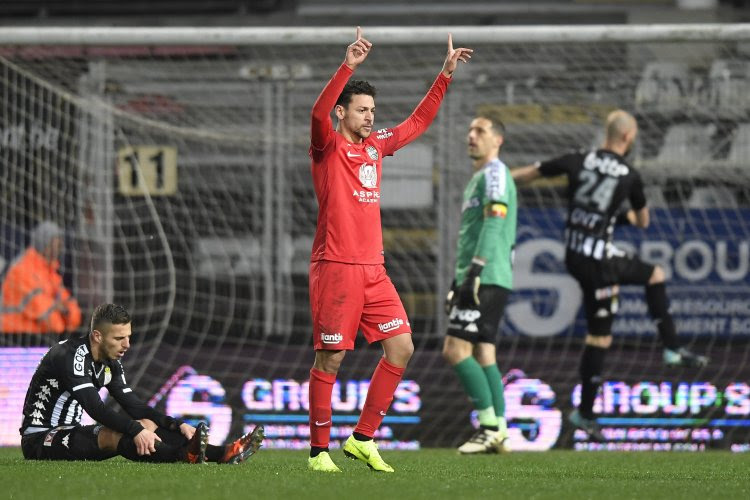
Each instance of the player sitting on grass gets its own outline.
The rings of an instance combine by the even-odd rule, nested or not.
[[[145,404],[128,386],[120,360],[130,347],[131,319],[126,309],[119,305],[103,304],[96,308],[92,316],[90,333],[82,337],[61,342],[53,346],[41,360],[31,380],[24,403],[21,433],[23,454],[26,459],[43,460],[103,460],[119,455],[134,461],[202,463],[208,461],[231,464],[241,463],[258,450],[264,437],[262,425],[226,446],[208,446],[208,430],[204,422],[195,427],[159,412]],[[129,416],[117,413],[105,406],[98,392],[104,386]],[[80,425],[83,410],[97,422],[93,425]]]

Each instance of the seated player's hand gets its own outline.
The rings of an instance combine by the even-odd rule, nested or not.
[[[136,446],[137,453],[140,455],[149,455],[155,452],[155,443],[161,440],[155,433],[147,429],[144,429],[134,437],[134,442]]]
[[[192,439],[193,436],[196,430],[192,425],[186,423],[182,423],[179,427],[180,431],[183,436],[189,440]]]

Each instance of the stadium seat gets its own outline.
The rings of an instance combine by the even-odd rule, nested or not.
[[[708,92],[710,105],[719,107],[720,109],[731,110],[740,107],[746,107],[750,102],[750,65],[746,61],[736,60],[717,60],[712,63],[709,73],[709,87]]]
[[[649,207],[654,208],[666,208],[669,206],[660,185],[648,185],[644,187],[644,193],[646,197],[647,201]]]
[[[705,125],[681,124],[670,127],[666,132],[663,144],[657,156],[654,160],[655,164],[668,167],[674,167],[674,174],[687,175],[699,169],[707,162],[711,160],[711,137],[717,129],[713,124]]]
[[[727,162],[733,165],[745,167],[750,163],[750,123],[739,123],[733,135],[732,143],[727,158]]]
[[[687,207],[692,208],[738,208],[737,198],[734,191],[730,188],[726,186],[708,186],[706,187],[698,187],[694,188],[687,202]]]
[[[678,110],[690,100],[692,93],[689,73],[686,66],[676,62],[657,61],[649,63],[645,66],[635,92],[635,101],[637,108],[662,111]]]

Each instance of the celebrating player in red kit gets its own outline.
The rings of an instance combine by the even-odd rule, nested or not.
[[[435,117],[459,61],[468,62],[472,49],[452,47],[452,37],[448,35],[448,52],[441,71],[424,98],[411,115],[397,127],[373,131],[375,89],[367,81],[349,80],[353,72],[367,57],[372,47],[357,27],[357,39],[347,49],[345,59],[315,102],[312,112],[310,157],[313,182],[319,206],[316,233],[312,250],[309,280],[315,362],[310,372],[309,395],[311,450],[308,464],[310,469],[327,472],[340,471],[330,458],[328,450],[332,417],[331,397],[336,375],[347,350],[353,350],[357,330],[361,330],[369,343],[380,342],[385,352],[372,376],[364,407],[353,434],[342,448],[347,457],[362,460],[375,471],[394,472],[380,457],[373,437],[387,411],[413,351],[410,326],[403,305],[384,267],[380,206],[381,158],[391,155],[414,140],[426,130]],[[332,108],[339,122],[334,130],[330,114]]]

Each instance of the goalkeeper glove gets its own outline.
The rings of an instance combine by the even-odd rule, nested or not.
[[[445,299],[444,307],[446,315],[450,315],[456,296],[456,282],[454,279]]]
[[[463,282],[459,288],[458,293],[458,306],[462,308],[477,307],[480,303],[479,296],[478,296],[480,284],[480,276],[484,266],[484,263],[474,258]]]

